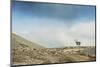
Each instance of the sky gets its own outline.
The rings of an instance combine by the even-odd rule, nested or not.
[[[82,46],[94,46],[95,44],[95,6],[84,6],[80,5],[62,4],[45,3],[33,2],[27,2],[13,1],[12,6],[12,32],[13,32],[31,41],[39,44],[45,47],[51,48],[60,47],[72,46],[76,46],[75,41],[73,40],[78,40],[80,41]]]

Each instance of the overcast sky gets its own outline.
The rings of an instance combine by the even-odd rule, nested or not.
[[[71,46],[75,46],[75,44],[74,40],[76,40],[76,39],[82,42],[82,44],[80,45],[88,46],[92,45],[91,46],[95,45],[95,6],[84,6],[74,5],[56,4],[43,3],[29,2],[20,2],[16,1],[12,3],[12,32],[16,32],[15,33],[22,36],[27,39],[32,41],[38,43],[43,46],[52,48],[53,47],[58,47]]]

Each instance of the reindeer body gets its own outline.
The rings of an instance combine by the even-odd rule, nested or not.
[[[76,44],[76,45],[80,45],[82,43],[77,41]]]
[[[77,40],[74,40],[76,44],[77,45],[81,45],[81,42]]]

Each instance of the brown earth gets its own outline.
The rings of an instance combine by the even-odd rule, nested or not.
[[[42,64],[57,63],[63,63],[72,62],[87,61],[93,61],[96,59],[94,58],[89,57],[91,56],[87,56],[84,54],[80,54],[78,50],[77,52],[75,48],[74,50],[59,48],[51,48],[39,49],[25,48],[21,49],[17,48],[18,49],[13,49],[12,52],[12,61],[14,65],[19,65],[34,64]]]

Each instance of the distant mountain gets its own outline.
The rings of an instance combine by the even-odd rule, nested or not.
[[[41,46],[40,45],[29,41],[18,35],[14,33],[12,33],[11,36],[12,37],[11,40],[11,47],[14,48],[20,48],[24,47],[37,48],[43,48],[45,47]]]

